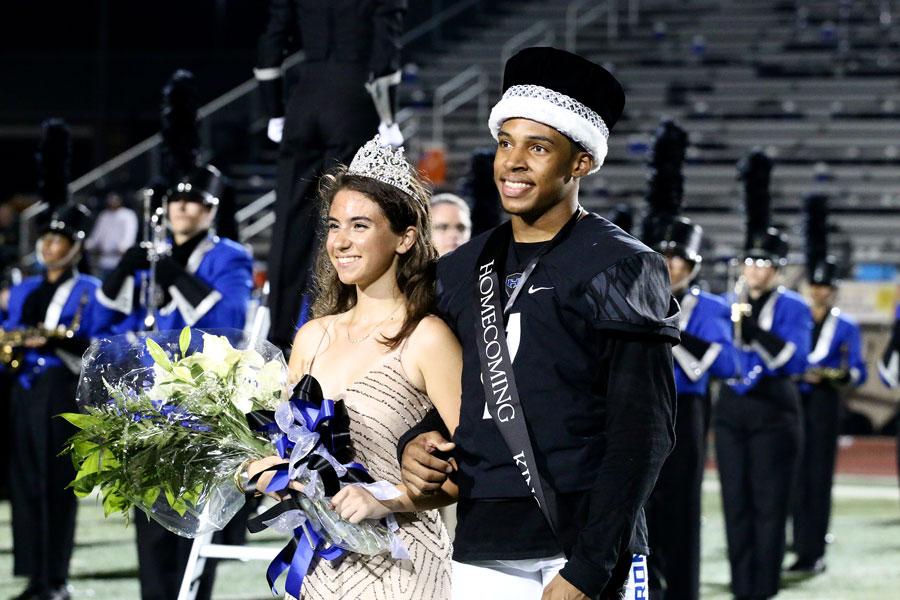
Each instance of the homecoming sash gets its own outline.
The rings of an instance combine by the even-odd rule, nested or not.
[[[476,314],[475,325],[484,395],[488,410],[510,452],[513,461],[555,535],[557,531],[555,497],[552,489],[545,485],[537,467],[533,446],[520,400],[505,331],[505,318],[542,256],[566,238],[585,213],[580,207],[553,239],[531,258],[505,306],[501,302],[502,286],[497,272],[505,267],[506,255],[512,236],[511,224],[506,223],[495,229],[490,235],[476,265]]]

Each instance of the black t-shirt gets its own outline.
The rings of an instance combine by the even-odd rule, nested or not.
[[[547,557],[563,551],[570,557],[563,576],[581,589],[592,594],[604,585],[618,557],[629,551],[646,552],[642,507],[673,441],[674,391],[671,344],[678,341],[677,310],[669,295],[666,267],[661,257],[597,215],[587,215],[573,226],[569,236],[545,252],[509,312],[507,334],[516,382],[542,478],[556,492],[558,539],[554,539],[486,408],[476,341],[477,325],[476,276],[487,235],[480,236],[441,259],[438,268],[438,309],[463,346],[463,396],[460,423],[455,435],[460,495],[454,557],[461,561]],[[540,244],[510,244],[502,273],[508,297],[518,277]]]
[[[481,560],[508,560],[542,558],[561,553],[561,548],[534,499],[530,497],[523,498],[493,499],[477,502],[461,498],[457,505],[458,525],[454,545],[454,559],[461,562],[469,562]],[[511,241],[507,253],[503,274],[505,294],[502,304],[506,304],[531,258],[550,242],[524,243]],[[517,539],[516,547],[510,547],[508,539]],[[489,530],[489,537],[483,534]]]

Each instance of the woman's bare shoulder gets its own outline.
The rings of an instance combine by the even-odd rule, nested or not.
[[[292,359],[295,355],[305,363],[315,354],[317,349],[324,340],[333,322],[337,319],[339,315],[329,315],[307,321],[297,332],[294,339],[291,350]]]
[[[458,346],[458,341],[455,335],[448,325],[439,317],[433,315],[426,315],[419,323],[410,336],[409,341],[409,346],[424,351],[431,349],[447,346],[454,348]]]

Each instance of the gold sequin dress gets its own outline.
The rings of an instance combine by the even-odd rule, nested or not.
[[[411,560],[396,560],[385,554],[374,556],[349,555],[335,569],[326,561],[320,561],[304,580],[301,600],[445,600],[450,598],[451,543],[437,510],[395,515],[400,528],[399,535],[408,548]],[[395,353],[333,399],[344,399],[351,422],[350,428],[357,461],[365,465],[374,479],[397,483],[402,478],[397,460],[396,446],[400,436],[421,420],[432,405],[428,397],[413,386],[404,373],[400,360],[400,353]]]

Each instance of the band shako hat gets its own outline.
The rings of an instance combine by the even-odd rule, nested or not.
[[[70,199],[68,190],[71,155],[71,134],[67,123],[61,119],[52,118],[44,121],[41,126],[42,135],[39,147],[35,157],[37,165],[39,194],[42,200],[48,205],[51,210],[64,205]]]
[[[583,147],[594,158],[592,173],[599,169],[607,155],[609,133],[622,114],[625,101],[624,91],[618,81],[604,68],[578,55],[550,47],[530,47],[519,52],[507,61],[504,73],[502,98],[492,109],[489,119],[489,126],[492,136],[496,139],[504,121],[514,118],[524,118],[542,123],[555,129]]]
[[[631,234],[634,224],[634,208],[629,204],[623,203],[619,203],[612,208],[606,216],[606,219],[627,233]]]
[[[810,284],[832,286],[836,285],[838,277],[838,267],[836,259],[829,255],[828,232],[828,195],[813,192],[803,198],[803,226],[805,239],[806,267],[807,280]]]
[[[808,282],[813,285],[821,285],[834,287],[838,282],[838,267],[835,257],[829,256],[819,260],[814,264],[808,266]]]
[[[198,201],[207,206],[218,206],[223,186],[223,180],[221,172],[214,166],[208,164],[195,168],[178,178],[176,182],[164,192],[164,198],[170,202],[181,199],[189,201]]]
[[[779,230],[771,226],[771,196],[770,189],[771,175],[774,164],[771,158],[759,149],[755,149],[738,163],[738,178],[744,183],[744,195],[746,234],[744,248],[744,259],[767,260],[777,266],[787,265],[787,258],[789,249],[787,239]]]
[[[702,259],[700,252],[703,231],[701,226],[693,223],[685,217],[676,217],[669,222],[663,231],[662,238],[656,248],[660,253],[675,255],[694,263],[699,263]]]
[[[789,248],[786,236],[774,227],[770,227],[763,231],[752,232],[749,246],[745,252],[745,258],[767,260],[777,266],[783,266],[787,264],[787,260]]]
[[[50,219],[42,230],[41,235],[49,233],[55,233],[63,235],[67,237],[74,243],[82,241],[90,227],[91,219],[91,213],[84,205],[77,203],[71,203],[61,207],[52,213]]]
[[[688,143],[688,133],[671,119],[666,118],[662,120],[656,130],[647,161],[648,173],[645,197],[646,203],[646,212],[641,222],[640,239],[651,248],[657,248],[665,238],[666,230],[681,214],[684,201],[684,182],[683,169]]]

